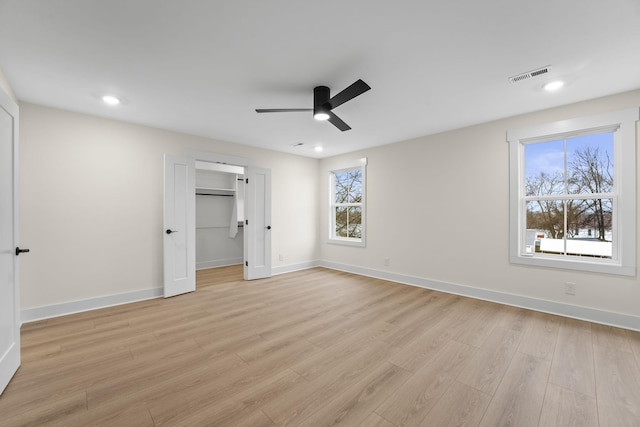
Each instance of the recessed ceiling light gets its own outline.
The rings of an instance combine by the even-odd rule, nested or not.
[[[120,99],[117,98],[117,97],[110,95],[106,95],[102,97],[103,102],[109,105],[116,105],[120,104]]]
[[[317,146],[313,149],[317,152],[321,152],[323,151],[323,147],[321,146]]]
[[[564,86],[564,82],[560,81],[553,81],[548,83],[547,83],[542,87],[547,91],[554,91],[559,89]]]

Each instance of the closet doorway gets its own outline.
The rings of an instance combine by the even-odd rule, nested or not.
[[[195,208],[196,270],[200,270],[233,265],[241,265],[244,261],[244,231],[245,167],[200,161],[195,161]]]
[[[197,152],[184,157],[165,154],[164,182],[164,297],[195,291],[196,264],[201,268],[217,267],[241,261],[244,280],[250,280],[271,277],[271,170],[250,166],[249,159],[203,152]],[[196,204],[200,205],[199,223],[200,237],[196,238]],[[222,242],[220,237],[226,234],[225,244],[209,246],[212,241]],[[230,198],[225,202],[213,202],[214,198]],[[236,256],[241,246],[243,256],[241,260]],[[200,250],[196,260],[196,239]],[[196,184],[196,169],[200,181]],[[203,201],[205,197],[210,198],[210,202]],[[240,176],[245,180],[240,184]]]

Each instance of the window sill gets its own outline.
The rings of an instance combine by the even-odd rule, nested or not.
[[[636,276],[636,266],[625,266],[617,262],[612,260],[597,262],[587,261],[575,259],[568,260],[552,256],[526,254],[522,254],[517,256],[511,256],[509,261],[513,264],[517,264],[541,267],[556,268],[579,271],[627,276]]]
[[[346,246],[361,247],[366,247],[365,243],[363,239],[357,239],[337,238],[329,238],[326,243],[333,244]]]

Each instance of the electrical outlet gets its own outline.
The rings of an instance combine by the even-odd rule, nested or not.
[[[390,266],[390,258],[384,258],[384,266]]]
[[[284,256],[283,254],[279,254],[278,258],[280,262],[284,261]]]
[[[565,294],[570,295],[575,295],[576,293],[576,283],[572,282],[565,282]]]

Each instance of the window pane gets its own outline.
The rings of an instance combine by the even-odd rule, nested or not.
[[[353,238],[362,238],[362,207],[348,207],[348,237]]]
[[[358,168],[355,169],[344,171],[334,173],[335,177],[335,203],[362,203],[362,170]]]
[[[528,144],[524,146],[524,154],[525,166],[524,171],[526,196],[531,196],[554,195],[564,194],[564,140],[557,140],[546,142]]]
[[[563,254],[571,256],[612,258],[612,235],[613,199],[592,199],[594,200],[540,201],[527,201],[526,222],[525,253],[540,253]],[[564,229],[564,217],[566,212],[567,229]]]
[[[568,193],[573,194],[604,193],[613,192],[613,132],[577,137],[567,139]]]
[[[613,199],[594,199],[590,200],[569,201],[567,202],[580,207],[575,220],[573,230],[567,241],[567,251],[568,255],[606,258],[612,258],[612,251],[613,247],[612,236],[612,215]]]
[[[539,240],[542,236],[547,239],[563,239],[565,234],[564,227],[564,202],[556,200],[540,200],[538,201],[528,201],[526,204],[526,224],[527,236],[534,236],[535,240]],[[530,246],[531,241],[525,243]]]
[[[362,238],[362,207],[336,207],[335,210],[336,219],[335,224],[335,237],[358,238]]]
[[[347,237],[348,217],[348,208],[344,207],[335,207],[335,237]]]

